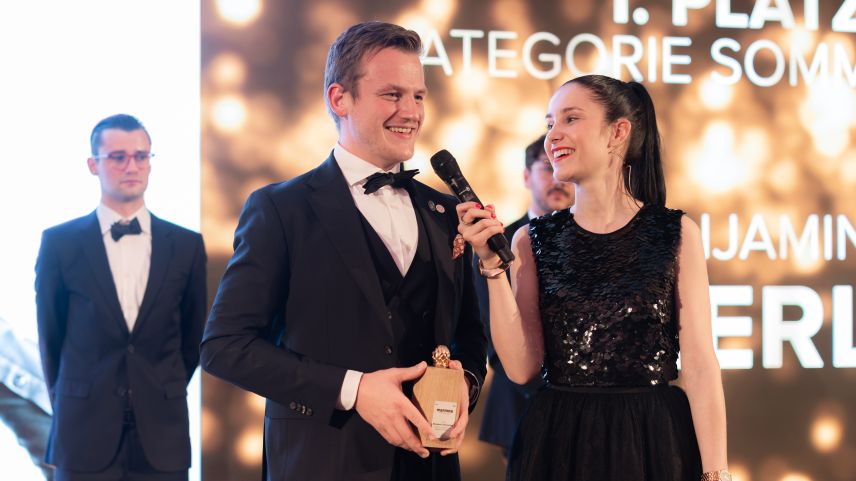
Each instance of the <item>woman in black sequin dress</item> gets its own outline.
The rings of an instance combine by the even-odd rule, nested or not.
[[[720,372],[712,344],[707,272],[698,227],[680,211],[665,208],[665,190],[654,107],[644,86],[600,76],[584,76],[566,83],[551,98],[547,116],[548,130],[545,146],[557,179],[576,184],[575,206],[533,220],[517,232],[512,246],[517,259],[512,267],[513,290],[508,287],[499,258],[486,247],[486,239],[503,230],[493,211],[469,202],[459,205],[460,232],[483,260],[482,274],[488,277],[491,327],[494,344],[511,380],[523,384],[542,372],[550,386],[538,393],[521,423],[510,457],[508,477],[512,480],[611,481],[688,481],[730,479],[727,472],[725,411]],[[669,384],[678,378],[677,359],[681,351],[681,383],[685,390]]]

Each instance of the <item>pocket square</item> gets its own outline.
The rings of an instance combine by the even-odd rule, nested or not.
[[[458,234],[454,239],[453,244],[452,257],[454,261],[464,254],[465,247],[465,241],[462,235]]]

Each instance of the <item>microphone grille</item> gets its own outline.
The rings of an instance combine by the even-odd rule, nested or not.
[[[437,175],[442,179],[446,179],[452,176],[457,172],[459,172],[459,168],[455,159],[446,149],[436,152],[430,159],[431,165]]]

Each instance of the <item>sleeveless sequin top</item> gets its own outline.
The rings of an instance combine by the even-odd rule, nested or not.
[[[624,227],[607,234],[592,233],[579,226],[568,209],[531,220],[529,233],[535,259],[540,289],[539,303],[545,346],[544,377],[552,384],[568,386],[649,386],[667,383],[677,378],[678,331],[675,301],[676,265],[683,211],[645,205]]]

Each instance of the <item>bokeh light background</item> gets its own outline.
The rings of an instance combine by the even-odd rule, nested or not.
[[[395,2],[351,0],[204,0],[202,6],[203,232],[209,252],[212,292],[228,258],[239,211],[249,193],[266,184],[288,179],[317,166],[328,154],[338,137],[323,102],[323,72],[327,48],[339,33],[355,22],[374,19],[403,24],[433,39],[426,63],[428,94],[425,127],[409,168],[421,168],[420,181],[443,189],[426,161],[435,150],[450,149],[481,198],[496,204],[502,220],[513,220],[526,210],[528,195],[522,183],[523,148],[544,131],[545,106],[553,89],[575,75],[564,54],[571,39],[582,40],[572,56],[577,70],[631,78],[631,68],[613,69],[615,41],[626,39],[618,55],[632,55],[632,37],[643,47],[636,63],[656,103],[665,150],[669,206],[684,209],[707,233],[708,262],[720,338],[728,412],[730,464],[736,481],[853,481],[856,477],[856,371],[853,366],[852,286],[855,272],[856,150],[852,141],[856,124],[856,55],[854,2],[637,1],[488,1],[418,0]],[[205,481],[257,479],[261,457],[263,400],[206,375],[203,381],[203,469]],[[476,441],[481,410],[472,419],[461,457],[465,480],[502,480],[503,465],[495,447]],[[666,37],[672,45],[672,67],[664,67]],[[802,341],[781,342],[789,330],[803,332]],[[439,38],[452,72],[440,65]],[[561,58],[560,72],[551,72],[551,53]],[[606,56],[591,44],[593,37],[604,42]],[[807,234],[817,224],[817,247]],[[679,5],[690,5],[682,22]],[[491,36],[499,51],[490,52]],[[740,64],[739,76],[729,65]]]

